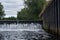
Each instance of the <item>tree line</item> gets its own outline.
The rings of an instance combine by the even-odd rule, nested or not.
[[[17,12],[17,18],[13,17],[4,18],[6,17],[4,17],[5,15],[3,8],[3,6],[0,2],[0,20],[39,20],[39,16],[38,16],[42,10],[44,5],[46,4],[46,0],[25,0],[24,2],[25,6],[22,10],[21,8],[21,11]]]

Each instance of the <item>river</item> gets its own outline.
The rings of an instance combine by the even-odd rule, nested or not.
[[[51,35],[50,37],[50,34],[46,32],[42,29],[42,25],[38,23],[28,23],[30,24],[26,23],[22,23],[14,24],[16,23],[12,24],[7,24],[3,23],[5,24],[0,24],[0,40],[48,40],[52,39],[53,40],[52,37]]]

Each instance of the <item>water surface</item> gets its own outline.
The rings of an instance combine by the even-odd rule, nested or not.
[[[33,23],[27,24],[23,23],[25,24],[18,23],[20,24],[0,24],[0,40],[46,40],[51,39],[51,35],[50,37],[49,34],[45,32],[42,28],[42,25],[38,23]]]

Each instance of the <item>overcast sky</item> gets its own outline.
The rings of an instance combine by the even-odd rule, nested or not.
[[[16,18],[17,14],[17,11],[20,11],[23,7],[24,9],[24,1],[22,0],[0,0],[0,1],[4,7],[5,12],[6,16],[5,17],[15,16]]]
[[[15,16],[16,18],[17,14],[17,11],[20,11],[23,7],[24,9],[24,0],[0,0],[0,1],[4,7],[4,9],[6,16],[4,17],[8,17]]]

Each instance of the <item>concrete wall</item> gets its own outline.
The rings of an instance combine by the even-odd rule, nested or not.
[[[60,18],[59,17],[60,17],[60,12],[59,12],[59,17],[57,15],[58,14],[58,0],[53,0],[53,2],[50,4],[51,5],[47,7],[42,16],[43,17],[43,27],[45,30],[48,31],[52,33],[55,34],[55,33],[59,33],[60,34],[60,32],[58,32],[57,28],[58,29],[58,24],[57,24],[58,23],[58,20],[59,20],[59,26],[60,26]],[[60,29],[60,27],[59,28]],[[60,9],[60,8],[59,8]],[[57,17],[58,17],[58,18]],[[58,18],[59,18],[59,19]],[[58,20],[57,19],[58,19]],[[60,30],[59,31],[60,31]]]

